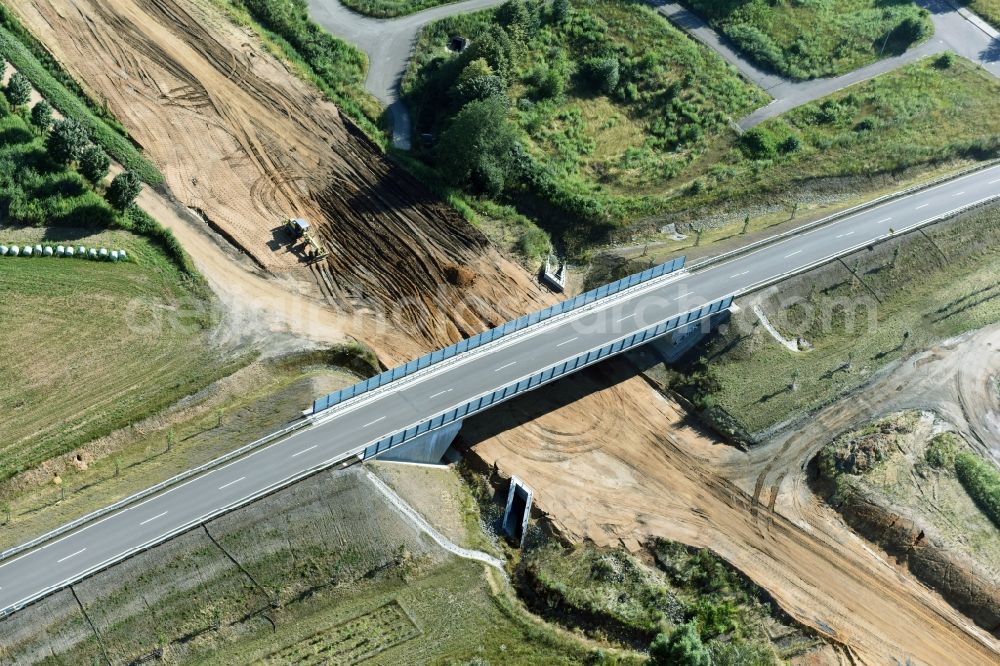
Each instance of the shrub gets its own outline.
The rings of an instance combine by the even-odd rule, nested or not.
[[[903,49],[922,39],[928,35],[930,31],[930,27],[927,22],[911,15],[901,21],[892,31],[889,38],[899,49]]]
[[[108,173],[110,165],[110,161],[108,156],[103,149],[96,145],[92,144],[85,149],[82,154],[79,161],[79,169],[81,174],[90,182],[96,184],[100,182]]]
[[[463,69],[451,91],[452,95],[460,105],[473,101],[495,96],[506,95],[506,87],[503,80],[494,74],[492,69],[486,61],[480,58],[472,61]]]
[[[619,83],[620,77],[620,64],[617,58],[612,56],[589,58],[584,64],[584,71],[587,78],[597,90],[603,93],[608,94],[612,93]]]
[[[948,50],[937,57],[934,62],[935,67],[942,70],[951,68],[955,61],[955,57],[953,53]]]
[[[788,154],[796,151],[801,147],[801,142],[798,136],[794,134],[787,136],[779,145],[778,150],[783,154]]]
[[[32,107],[31,114],[31,120],[32,124],[42,131],[46,131],[51,127],[53,120],[53,111],[51,105],[44,99],[38,102]]]
[[[108,188],[106,195],[107,200],[118,210],[123,211],[130,207],[140,192],[141,188],[141,181],[135,173],[130,171],[123,171],[114,178]]]
[[[553,0],[551,8],[551,16],[553,23],[560,24],[565,22],[569,15],[570,9],[570,4],[569,0]]]
[[[755,127],[743,134],[740,140],[740,146],[746,156],[752,159],[769,159],[774,157],[777,153],[777,149],[775,137],[766,129],[759,127]]]
[[[31,82],[20,72],[15,72],[8,82],[6,89],[6,96],[12,106],[20,106],[28,103],[32,90]]]
[[[953,467],[955,463],[958,447],[958,441],[957,436],[952,433],[940,433],[933,438],[929,444],[925,452],[925,459],[928,464],[935,468],[944,468],[949,469]]]
[[[711,666],[711,655],[702,643],[696,627],[692,622],[677,627],[668,637],[664,634],[658,634],[649,647],[650,663],[656,666]]]
[[[536,72],[535,80],[535,86],[536,94],[539,99],[552,99],[561,97],[564,94],[566,81],[562,73],[555,69],[547,68]]]
[[[1000,528],[1000,472],[994,466],[972,453],[962,452],[957,455],[955,461],[955,468],[957,476],[968,494],[980,508],[996,525]]]
[[[56,123],[47,138],[46,147],[49,155],[56,163],[65,165],[80,158],[85,148],[89,145],[90,141],[86,131],[79,122],[70,117]]]

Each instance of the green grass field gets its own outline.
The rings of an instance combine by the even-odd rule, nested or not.
[[[0,227],[0,242],[23,245],[30,242],[63,243],[126,250],[132,260],[119,264],[66,258],[0,257],[0,375],[0,426],[4,433],[0,455],[1,480],[159,410],[238,367],[246,360],[222,358],[208,340],[213,318],[211,306],[165,255],[142,237],[123,231],[96,232],[70,227],[48,229]]]
[[[736,315],[727,333],[717,336],[699,353],[710,362],[709,374],[715,384],[704,404],[724,409],[747,432],[754,433],[820,406],[866,381],[876,369],[913,350],[923,349],[938,341],[1000,320],[1000,210],[994,208],[926,229],[927,238],[915,233],[844,258],[845,266],[838,263],[786,281],[781,294],[796,301],[784,307],[773,298],[763,304],[770,321],[787,338],[804,337],[814,348],[804,352],[791,352],[774,340],[748,308]]]
[[[889,55],[894,55],[931,34],[931,26],[926,14],[911,1],[847,0],[778,1],[758,0],[682,0],[734,43],[750,58],[766,68],[794,79],[804,79],[842,74]]]

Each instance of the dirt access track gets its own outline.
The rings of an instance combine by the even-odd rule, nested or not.
[[[470,224],[388,160],[316,88],[294,77],[248,29],[236,26],[219,9],[202,0],[117,0],[114,4],[92,0],[39,0],[11,6],[29,28],[96,99],[105,101],[163,173],[171,193],[271,273],[291,272],[317,284],[326,300],[344,314],[343,333],[365,339],[389,358],[401,359],[541,306],[546,298],[526,272],[500,256]],[[300,256],[292,253],[280,223],[291,215],[313,220],[331,256],[306,268]]]

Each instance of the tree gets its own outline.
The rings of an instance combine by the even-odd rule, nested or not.
[[[501,25],[505,26],[513,39],[522,43],[535,34],[539,27],[539,17],[533,7],[529,7],[523,0],[508,0],[496,10],[496,19]]]
[[[492,69],[485,59],[479,58],[468,63],[462,71],[451,91],[458,103],[463,105],[468,102],[486,98],[496,95],[506,95],[506,87],[503,80],[494,74]]]
[[[44,99],[38,102],[32,107],[31,114],[31,120],[32,124],[42,131],[46,131],[51,127],[53,120],[53,111],[51,105]]]
[[[468,62],[478,59],[483,59],[490,67],[495,74],[505,79],[511,70],[514,63],[514,46],[508,34],[503,27],[494,23],[482,36],[472,42],[469,48],[463,54]]]
[[[494,96],[486,99],[473,101],[463,107],[442,134],[436,149],[436,160],[445,178],[455,185],[461,187],[473,186],[495,195],[504,189],[507,179],[514,172],[519,142],[516,133],[507,120],[507,106],[505,98]]]
[[[551,16],[554,23],[559,24],[565,22],[569,15],[570,9],[570,5],[569,0],[553,0],[551,11]]]
[[[49,155],[56,163],[65,164],[80,158],[83,152],[89,144],[89,137],[80,123],[71,117],[66,119],[56,122],[46,141],[46,147]]]
[[[83,152],[79,161],[79,169],[82,175],[90,182],[96,184],[100,182],[108,173],[110,165],[110,161],[108,156],[103,149],[98,146],[91,144]]]
[[[750,222],[750,215],[751,214],[747,213],[744,220],[743,225],[741,232],[741,235],[746,235]]]
[[[665,634],[658,634],[649,647],[650,663],[656,666],[711,666],[711,655],[702,643],[696,627],[692,622],[677,627],[670,635],[668,639]]]
[[[132,171],[124,171],[114,177],[106,193],[106,197],[110,204],[118,209],[123,211],[129,207],[134,201],[138,195],[141,189],[141,182],[138,176]]]
[[[15,72],[11,77],[6,88],[6,94],[9,101],[13,106],[20,106],[26,104],[30,99],[32,88],[30,81],[24,75],[19,72]]]

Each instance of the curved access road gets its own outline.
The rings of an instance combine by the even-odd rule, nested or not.
[[[124,558],[140,548],[149,547],[232,508],[236,508],[319,469],[354,459],[367,445],[547,368],[729,295],[742,294],[905,231],[1000,197],[1000,164],[934,186],[906,194],[732,256],[655,279],[462,354],[316,415],[309,424],[266,446],[193,477],[0,562],[0,613],[9,612]]]
[[[420,30],[426,24],[452,15],[477,11],[500,5],[505,0],[474,0],[442,5],[409,15],[390,19],[376,19],[353,12],[336,0],[307,0],[311,18],[332,34],[359,47],[368,57],[370,63],[364,87],[387,107],[392,122],[392,142],[394,147],[405,150],[410,148],[411,127],[408,111],[399,96],[399,87]]]

